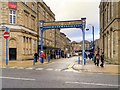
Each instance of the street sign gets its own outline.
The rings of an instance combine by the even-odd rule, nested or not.
[[[69,21],[63,21],[49,22],[45,22],[43,28],[44,30],[49,29],[54,29],[67,28],[82,28],[82,21],[80,20],[73,20]]]
[[[6,40],[9,36],[9,32],[4,32],[4,37]]]
[[[58,26],[71,25],[77,25],[82,24],[82,21],[80,20],[73,20],[69,21],[62,21],[50,22],[46,22],[45,21],[44,26]]]

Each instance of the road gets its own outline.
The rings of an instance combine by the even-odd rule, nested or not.
[[[53,63],[34,67],[35,68],[21,68],[17,69],[13,68],[8,68],[2,69],[2,77],[0,77],[2,80],[2,87],[5,88],[118,88],[118,75],[106,74],[87,73],[80,73],[70,69],[69,67],[77,60],[77,57],[73,57],[73,58],[57,60]]]

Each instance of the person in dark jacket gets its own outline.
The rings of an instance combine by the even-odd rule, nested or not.
[[[38,53],[35,53],[34,56],[34,60],[33,65],[36,65],[34,64],[38,61],[37,60],[39,57]]]
[[[104,52],[102,52],[101,57],[101,62],[100,66],[103,67],[104,67]]]

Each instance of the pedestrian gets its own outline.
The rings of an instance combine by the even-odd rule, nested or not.
[[[90,60],[90,54],[89,52],[88,57]]]
[[[87,53],[85,51],[85,57],[87,60]]]
[[[37,60],[39,57],[38,53],[35,53],[34,56],[34,60],[33,65],[36,65],[34,64],[38,61]]]
[[[96,61],[97,66],[99,66],[99,62],[100,56],[98,51],[96,55],[96,59],[97,63]]]
[[[94,63],[96,66],[96,56],[94,56]]]
[[[43,51],[41,51],[40,56],[41,60],[39,61],[42,63],[44,63],[45,55]]]
[[[104,67],[104,52],[102,52],[101,57],[101,62],[100,66],[103,67]]]

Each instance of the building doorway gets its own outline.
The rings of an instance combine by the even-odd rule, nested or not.
[[[16,53],[16,48],[9,48],[9,60],[16,60],[17,52]]]

